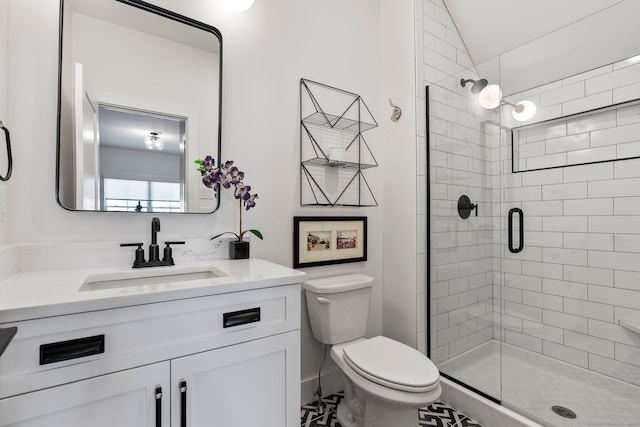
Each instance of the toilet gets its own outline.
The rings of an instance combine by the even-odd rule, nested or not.
[[[337,408],[337,418],[343,427],[414,427],[418,425],[418,409],[436,401],[441,393],[438,369],[432,361],[412,347],[382,336],[365,339],[373,278],[359,273],[311,280],[304,283],[309,316],[313,335],[318,341],[331,346],[330,355],[339,368],[344,387],[344,398]]]

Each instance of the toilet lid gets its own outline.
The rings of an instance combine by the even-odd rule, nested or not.
[[[351,368],[364,377],[381,385],[400,390],[412,392],[421,392],[431,390],[439,378],[438,370],[431,360],[415,349],[406,345],[382,336],[378,336],[373,338],[357,342],[347,346],[343,349],[344,359]]]

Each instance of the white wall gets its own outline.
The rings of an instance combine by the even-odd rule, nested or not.
[[[424,332],[424,315],[420,320],[418,312],[424,313],[424,295],[416,297],[419,287],[424,293],[424,252],[420,254],[417,247],[424,247],[426,236],[424,227],[419,227],[417,214],[419,193],[425,191],[424,185],[418,185],[415,178],[418,169],[424,162],[421,158],[424,152],[416,147],[416,92],[414,12],[414,0],[382,0],[381,4],[382,64],[382,79],[381,102],[385,106],[380,129],[387,175],[391,179],[384,179],[384,242],[385,246],[383,315],[385,335],[415,347],[420,345],[417,335]],[[388,103],[389,98],[404,111],[399,121],[394,123],[390,120],[391,108]],[[424,207],[420,211],[424,219]],[[419,277],[423,281],[418,284]]]
[[[158,5],[216,26],[223,33],[223,159],[233,159],[246,174],[246,181],[260,196],[257,207],[244,215],[245,225],[262,230],[266,240],[252,243],[252,255],[285,265],[292,265],[292,216],[297,215],[367,215],[369,219],[369,262],[308,270],[310,276],[356,271],[372,275],[376,279],[369,334],[382,333],[382,206],[375,208],[300,208],[299,203],[299,78],[304,77],[360,94],[379,122],[387,120],[388,111],[379,107],[380,72],[379,5],[369,0],[318,0],[302,2],[298,0],[258,0],[248,12],[236,15],[218,9],[214,2],[201,0],[174,1],[155,0]],[[147,241],[150,216],[65,211],[55,201],[55,145],[57,98],[58,2],[47,0],[10,0],[9,16],[0,13],[11,34],[9,71],[11,76],[9,100],[12,136],[15,141],[15,172],[9,188],[9,228],[5,244],[39,244],[106,241]],[[237,212],[230,193],[225,195],[220,211],[212,215],[161,215],[163,239],[205,238],[216,232],[236,228]],[[311,337],[304,310],[302,338],[302,378],[314,377],[320,360],[320,347]],[[382,166],[367,171],[367,179],[376,196],[383,193],[382,176],[385,160],[380,154],[378,130],[368,132],[367,141]]]

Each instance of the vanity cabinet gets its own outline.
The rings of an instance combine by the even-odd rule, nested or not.
[[[297,284],[260,289],[18,322],[18,334],[0,361],[0,427],[81,426],[137,426],[157,427],[244,426],[294,427],[299,424],[300,390],[300,290]],[[82,345],[72,347],[67,359],[42,364],[42,349],[53,343],[77,343],[78,338],[104,336],[102,351],[76,358],[73,353],[82,354]]]

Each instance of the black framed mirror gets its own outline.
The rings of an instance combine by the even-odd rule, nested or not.
[[[214,27],[140,0],[60,0],[60,18],[56,196],[59,204],[67,210],[170,213],[211,213],[220,206],[212,191],[202,185],[194,160],[211,154],[219,162],[221,151],[222,42],[221,33]]]

